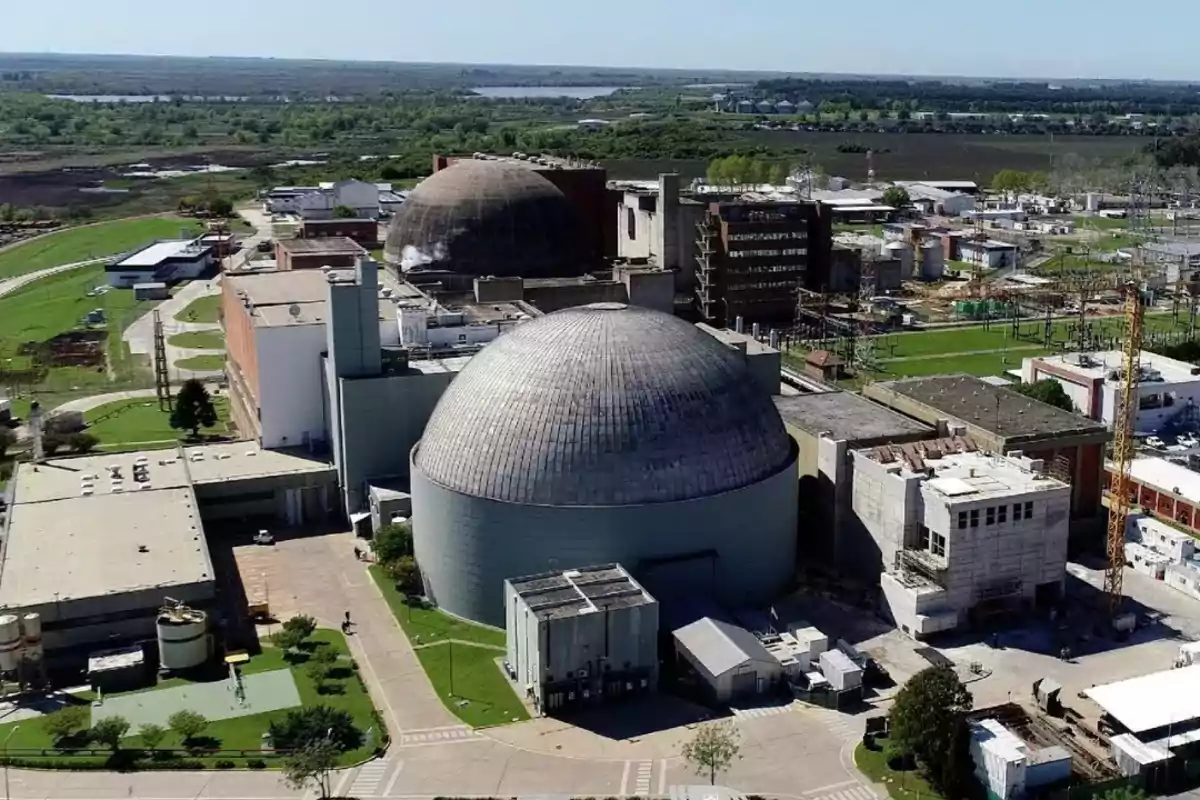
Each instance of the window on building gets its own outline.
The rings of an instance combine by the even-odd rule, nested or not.
[[[627,210],[627,236],[630,241],[636,240],[636,233],[637,227],[635,210],[630,206]]]
[[[465,343],[467,340],[467,334],[463,333],[459,333],[461,334],[458,334],[458,341],[461,343]]]
[[[963,511],[958,512],[958,530],[966,529],[967,525],[967,512]]]
[[[918,545],[919,549],[926,550],[930,549],[930,531],[926,526],[922,525],[919,531],[919,540]]]
[[[974,509],[969,512],[970,516],[970,528],[977,528],[979,525],[979,509]]]
[[[997,508],[997,521],[999,524],[1003,524],[1007,521],[1007,517],[1008,509],[1007,505],[1002,505]]]
[[[1022,518],[1022,507],[1020,503],[1013,504],[1013,517],[1014,521],[1021,520]]]
[[[1024,507],[1024,519],[1033,519],[1033,504],[1030,500],[1030,502],[1025,502]]]
[[[996,507],[987,507],[985,514],[985,523],[988,527],[994,525],[996,521]]]
[[[929,551],[935,556],[944,557],[946,552],[946,537],[936,532],[931,532]]]

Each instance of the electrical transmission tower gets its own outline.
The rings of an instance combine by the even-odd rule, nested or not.
[[[153,350],[155,385],[156,396],[161,410],[171,410],[171,397],[169,371],[169,365],[167,360],[164,329],[159,311],[155,310],[153,314]]]

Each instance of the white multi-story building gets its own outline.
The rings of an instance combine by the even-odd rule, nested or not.
[[[1122,352],[1113,350],[1090,353],[1078,353],[1024,359],[1022,366],[1022,381],[1029,382],[1050,379],[1059,383],[1082,415],[1112,427],[1118,397],[1124,384]],[[1143,351],[1141,355],[1137,389],[1139,401],[1135,419],[1135,432],[1144,435],[1155,433],[1177,415],[1200,402],[1200,368],[1184,362]]]
[[[307,220],[321,220],[334,218],[335,209],[342,206],[351,209],[357,218],[374,219],[379,217],[385,200],[390,200],[394,195],[390,184],[381,185],[352,179],[316,185],[277,187],[263,195],[263,211],[269,214],[293,214]]]
[[[1071,486],[1047,475],[1045,463],[1014,453],[1002,456],[979,452],[971,439],[959,437],[919,443],[854,451],[853,509],[883,555],[884,572],[880,579],[886,608],[901,631],[916,638],[957,627],[973,616],[1055,602],[1060,597],[1066,562]]]

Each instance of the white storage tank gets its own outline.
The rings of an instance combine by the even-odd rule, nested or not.
[[[201,665],[207,661],[209,656],[209,637],[207,629],[207,616],[205,612],[178,604],[165,607],[160,611],[156,624],[157,637],[161,669],[172,671],[187,670]]]
[[[21,626],[24,642],[24,651],[23,656],[26,660],[33,661],[41,660],[43,656],[42,631],[40,616],[36,611],[24,615],[21,620]]]
[[[18,665],[22,648],[22,644],[19,621],[17,616],[6,614],[0,617],[0,671],[7,672],[15,671]]]

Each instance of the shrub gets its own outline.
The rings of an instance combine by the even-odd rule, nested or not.
[[[85,454],[93,451],[100,442],[100,438],[93,434],[85,432],[80,432],[71,434],[66,437],[66,442],[71,451],[78,454]]]
[[[221,759],[215,762],[215,767],[218,769],[233,769],[236,765],[232,760],[226,759]]]
[[[266,769],[266,764],[264,760],[260,758],[246,760],[246,768],[254,770]]]
[[[179,735],[186,745],[207,727],[208,721],[203,715],[197,712],[184,709],[171,714],[168,720],[168,727]]]
[[[283,719],[270,722],[269,729],[275,748],[281,750],[298,750],[315,741],[326,739],[331,741],[342,751],[352,750],[362,745],[363,733],[354,724],[352,716],[346,710],[317,705],[289,711]]]

